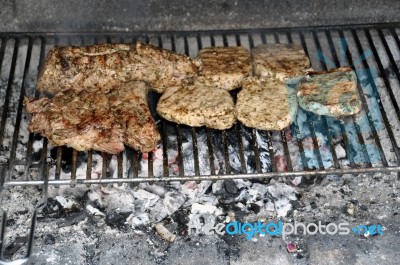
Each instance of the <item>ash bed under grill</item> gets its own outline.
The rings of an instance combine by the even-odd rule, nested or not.
[[[263,29],[227,31],[102,33],[25,33],[0,33],[0,193],[3,187],[24,186],[41,186],[44,194],[44,205],[47,199],[46,193],[49,185],[112,184],[165,181],[208,180],[289,177],[295,182],[298,175],[308,178],[326,175],[337,175],[362,173],[399,172],[400,112],[400,68],[400,24],[384,24],[312,28]],[[263,43],[295,43],[303,46],[315,70],[323,70],[349,65],[356,71],[359,83],[358,87],[363,105],[363,111],[356,116],[343,119],[321,116],[300,110],[295,123],[281,132],[268,132],[248,128],[238,123],[228,130],[220,131],[204,128],[193,128],[165,121],[154,112],[159,95],[150,93],[152,111],[162,136],[161,144],[155,152],[142,154],[128,148],[121,155],[113,156],[96,152],[79,152],[63,147],[51,147],[47,140],[38,135],[31,134],[26,130],[29,119],[22,104],[24,96],[37,98],[42,96],[35,91],[38,69],[47,53],[55,45],[84,45],[100,43],[130,43],[135,41],[150,42],[155,45],[195,57],[199,49],[210,46],[243,46],[249,49]],[[35,223],[33,222],[26,256],[30,255]],[[0,250],[2,249],[5,225],[1,225]],[[3,213],[2,224],[7,221]]]

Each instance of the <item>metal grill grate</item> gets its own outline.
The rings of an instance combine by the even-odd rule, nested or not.
[[[126,183],[149,181],[174,181],[241,178],[270,178],[278,176],[300,176],[339,175],[356,173],[399,172],[400,112],[399,108],[400,82],[399,64],[400,60],[399,24],[384,24],[334,27],[225,31],[122,33],[7,34],[0,33],[0,110],[1,114],[0,131],[0,186],[29,185],[60,185]],[[28,118],[22,104],[24,96],[40,98],[35,88],[38,69],[49,49],[55,45],[85,45],[99,43],[130,43],[135,41],[150,42],[156,45],[195,57],[199,49],[209,46],[244,46],[250,49],[261,43],[297,43],[303,47],[310,59],[315,70],[322,70],[347,65],[356,70],[359,83],[358,89],[362,99],[363,111],[359,115],[342,119],[320,116],[300,110],[297,120],[291,127],[279,132],[268,132],[248,128],[238,123],[231,129],[223,131],[177,125],[161,119],[155,112],[155,105],[160,95],[150,94],[151,107],[162,136],[160,148],[149,154],[141,154],[128,148],[123,154],[112,156],[94,151],[80,152],[61,147],[52,148],[46,139],[27,131]]]

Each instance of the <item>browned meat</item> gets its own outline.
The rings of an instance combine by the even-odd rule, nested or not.
[[[204,86],[211,86],[216,88],[225,89],[229,91],[241,87],[241,83],[244,78],[249,76],[251,73],[250,55],[248,51],[245,47],[240,46],[238,47],[208,47],[199,51],[198,58],[202,63],[202,69],[200,75],[195,77],[195,84],[199,84]]]
[[[123,83],[134,80],[139,80],[148,82],[155,91],[161,93],[168,87],[180,85],[191,78],[197,73],[200,63],[186,56],[177,54],[165,49],[161,49],[149,44],[138,43],[134,44],[110,44],[94,45],[79,47],[70,46],[60,47],[54,47],[49,53],[41,70],[37,84],[37,90],[53,94],[70,89],[77,90],[95,90],[100,89],[105,92],[117,87]]]
[[[154,121],[149,110],[147,102],[147,91],[145,82],[136,81],[124,84],[108,93],[95,93],[84,90],[79,92],[73,90],[69,90],[56,94],[52,99],[44,98],[33,100],[25,99],[25,104],[28,112],[32,113],[32,119],[28,127],[29,131],[39,133],[45,136],[55,145],[65,145],[80,151],[92,149],[114,154],[124,151],[124,143],[133,148],[142,152],[148,152],[155,148],[160,138]]]

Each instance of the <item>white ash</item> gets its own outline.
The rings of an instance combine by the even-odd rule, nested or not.
[[[86,209],[89,213],[90,214],[96,216],[101,216],[105,217],[105,214],[103,213],[99,210],[90,205],[88,205],[87,204]]]

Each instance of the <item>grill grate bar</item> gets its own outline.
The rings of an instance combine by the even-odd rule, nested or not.
[[[62,148],[62,146],[58,146],[57,149],[56,167],[55,175],[55,179],[60,179],[62,163],[63,146]]]
[[[211,129],[207,128],[206,129],[207,139],[207,143],[209,155],[210,171],[211,175],[212,175],[216,174],[214,160],[215,159],[214,154],[214,147],[212,141],[211,133]]]
[[[349,161],[350,167],[355,167],[355,164],[353,156],[350,154],[352,154],[351,149],[351,145],[349,141],[344,127],[342,123],[336,120],[333,122],[335,125],[339,125],[340,130],[344,144],[346,148],[346,154],[348,154]],[[313,35],[314,41],[316,45],[318,51],[322,51],[321,45],[318,37],[316,32],[314,30]],[[332,150],[332,153],[336,153],[334,147]],[[327,70],[326,63],[323,68],[326,70]],[[326,118],[324,117],[322,118],[326,120]]]
[[[385,72],[383,65],[374,43],[369,30],[365,29],[365,33],[368,40],[369,46],[370,46],[372,51],[379,70],[385,84],[386,89],[389,94],[392,103],[398,118],[400,121],[400,110],[395,97],[390,83]]]
[[[371,116],[369,108],[367,104],[366,97],[362,88],[361,85],[359,85],[357,87],[362,103],[363,107],[365,110],[366,116],[371,130],[369,131],[372,133],[375,143],[378,148],[378,149],[382,163],[384,166],[388,166],[388,163],[385,155],[376,129]],[[348,62],[351,68],[352,67],[354,71],[355,67],[353,59],[349,49],[347,49],[346,52],[346,57]],[[340,29],[339,34],[339,35],[341,39],[345,40],[344,33]],[[361,84],[360,83],[360,80],[357,74],[358,84]],[[370,163],[369,166],[373,166]]]
[[[89,150],[87,156],[88,154],[87,162],[86,175],[86,179],[89,180],[91,179],[92,169],[93,163],[92,150]]]
[[[167,177],[169,175],[168,164],[168,153],[167,142],[168,142],[166,130],[167,130],[167,121],[164,120],[160,123],[162,123],[162,134],[161,132],[162,143],[163,149],[162,147],[163,155],[163,173],[164,177]],[[157,39],[159,47],[162,48],[163,48],[163,42],[161,37],[160,35]],[[132,41],[136,41],[136,39]]]
[[[373,86],[373,90],[374,96],[378,100],[379,108],[387,130],[390,139],[393,146],[393,150],[396,156],[397,164],[400,164],[400,153],[398,145],[395,139],[394,134],[387,116],[385,108],[382,104],[378,90],[372,76],[370,72],[367,72],[368,78]],[[371,36],[367,30],[364,30],[371,49],[378,66],[380,72],[383,77],[384,82],[387,89],[393,104],[393,94],[391,91],[390,85],[385,75],[382,64],[377,53],[377,51],[373,43]],[[362,52],[362,48],[361,43],[358,36],[354,30],[351,30],[356,43],[356,45],[360,53]],[[363,59],[363,63],[366,68],[369,69],[369,65],[367,61]],[[399,119],[399,112],[397,108],[396,113]],[[394,109],[396,106],[394,103]]]
[[[227,132],[225,129],[223,132],[222,130],[222,135],[223,151],[224,149],[223,153],[225,169],[225,174],[231,174],[231,167],[230,163],[228,147]]]
[[[307,170],[308,168],[308,166],[304,150],[303,142],[301,138],[299,137],[300,133],[300,129],[297,123],[298,122],[294,122],[291,128],[294,129],[294,132],[297,143],[297,145],[299,149],[301,162],[303,170]],[[286,35],[289,43],[293,43],[292,33],[288,32],[287,31]],[[302,43],[303,47],[306,47],[304,39],[303,38]],[[307,52],[309,51],[304,51]]]
[[[9,165],[10,173],[14,166],[17,146],[18,142],[18,138],[20,130],[20,126],[22,114],[23,106],[23,102],[25,94],[25,85],[26,87],[25,81],[27,77],[31,61],[31,56],[33,43],[32,38],[29,38],[27,51],[24,69],[23,78],[21,86],[20,96],[19,97],[17,111],[17,115],[15,123],[15,127],[14,132],[12,137],[12,141],[10,154]]]
[[[322,156],[320,150],[317,137],[313,119],[311,116],[313,114],[311,114],[306,111],[305,112],[307,118],[308,124],[308,125],[310,129],[313,146],[313,152],[315,157],[317,158],[318,166],[320,169],[324,169],[324,165],[322,160]],[[307,45],[304,38],[304,34],[300,33],[301,44],[302,44],[304,50],[307,57],[309,57],[309,53]],[[316,40],[317,45],[317,49],[320,50],[319,43],[319,42],[316,36],[315,32],[313,32],[314,39]]]
[[[286,170],[293,171],[291,159],[288,146],[286,139],[285,132],[286,131],[282,130],[280,132],[280,136],[281,142],[283,146],[284,151],[285,163],[287,167]],[[275,32],[274,34],[274,38],[276,43],[280,43],[280,41],[279,37]],[[285,170],[284,168],[283,170]]]
[[[243,173],[247,173],[247,169],[245,163],[245,159],[243,141],[242,139],[243,131],[241,124],[237,123],[235,126],[236,132],[236,136],[238,140],[239,151],[240,167],[240,172]],[[253,148],[253,152],[255,149],[257,148]],[[254,145],[251,146],[254,147]],[[256,162],[257,164],[257,161]]]
[[[13,51],[12,60],[7,86],[3,108],[0,124],[0,144],[3,145],[6,121],[8,113],[12,85],[14,78],[15,70],[17,62],[17,59],[19,47],[19,39],[14,39],[14,47]]]
[[[185,172],[183,161],[182,141],[181,127],[178,123],[176,126],[176,131],[178,147],[178,160],[179,174],[180,176],[184,176]]]
[[[78,151],[74,149],[73,148],[72,159],[72,163],[71,174],[71,178],[72,180],[76,179],[77,165]],[[72,184],[71,187],[74,187]]]
[[[162,136],[163,155],[163,173],[165,177],[169,175],[168,168],[168,152],[167,143],[168,141],[166,132],[167,128],[167,121],[163,120],[162,123],[162,133],[161,138]]]
[[[252,129],[251,132],[251,141],[252,151],[254,152],[255,158],[256,171],[257,173],[261,173],[262,171],[261,167],[260,154],[259,149],[257,145],[257,138],[256,129]]]
[[[398,164],[400,155],[398,146],[395,139],[393,131],[390,124],[384,108],[380,99],[379,93],[370,71],[367,71],[367,73],[368,79],[372,86],[373,92],[373,97],[376,98],[378,103],[380,112],[381,112],[384,123],[394,150],[396,156],[397,162]],[[351,30],[354,39],[359,53],[362,54],[363,50],[360,40],[355,30]],[[370,69],[369,63],[365,60],[362,61],[364,67],[367,69]]]
[[[193,180],[197,181],[208,180],[239,179],[270,179],[278,176],[281,177],[287,177],[306,176],[304,177],[321,176],[336,175],[341,176],[347,174],[364,174],[365,178],[369,174],[379,173],[388,174],[392,172],[396,173],[400,171],[400,166],[394,166],[392,167],[382,167],[360,168],[332,169],[305,171],[280,172],[280,175],[275,172],[258,173],[240,174],[218,175],[182,176],[172,176],[167,179],[169,181],[188,181]],[[123,179],[112,179],[108,178],[104,179],[93,179],[89,180],[83,179],[77,179],[73,181],[67,179],[57,180],[34,180],[30,181],[22,180],[13,180],[4,184],[5,187],[14,186],[34,186],[47,184],[52,185],[70,185],[71,183],[75,185],[84,184],[100,184],[104,185],[118,183],[160,182],[166,181],[166,179],[157,177],[137,177],[139,178]]]
[[[356,130],[358,139],[360,144],[362,147],[363,155],[368,167],[372,167],[371,159],[370,159],[363,136],[361,132],[360,127],[354,116],[351,116],[352,123],[353,123]],[[332,37],[329,31],[324,32],[326,33],[331,53],[334,61],[335,67],[339,67],[341,66],[338,58],[336,50],[333,43]],[[327,66],[325,62],[323,62],[323,67],[326,71],[327,67]]]
[[[267,132],[266,135],[268,145],[269,155],[271,162],[271,171],[273,172],[277,172],[275,158],[275,154],[272,139],[271,132]],[[267,42],[265,34],[262,34],[261,37],[262,43],[264,44],[268,43]]]
[[[400,82],[400,71],[395,61],[392,53],[389,47],[385,37],[383,33],[382,29],[378,29],[378,34],[382,42],[387,55],[388,56],[391,67],[394,69],[394,73],[396,76],[398,81]]]
[[[1,216],[2,214],[0,229],[0,260],[3,260],[3,245],[5,233],[5,229],[6,225],[7,215],[5,211],[1,210]]]

